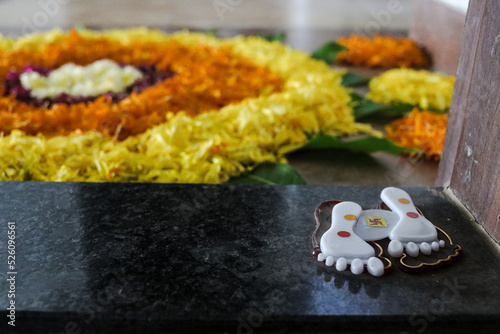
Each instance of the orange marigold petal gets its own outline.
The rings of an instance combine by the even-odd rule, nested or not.
[[[448,114],[439,114],[428,111],[420,111],[415,107],[410,114],[400,119],[394,121],[385,127],[386,137],[401,146],[423,150],[425,155],[426,159],[439,161],[443,147],[448,118]]]
[[[338,43],[346,47],[346,50],[340,53],[337,58],[338,62],[361,66],[390,68],[399,67],[411,67],[420,68],[429,66],[430,59],[426,52],[421,48],[412,40],[404,37],[396,38],[389,36],[381,36],[376,34],[372,38],[353,34],[349,37],[342,37],[336,40]]]

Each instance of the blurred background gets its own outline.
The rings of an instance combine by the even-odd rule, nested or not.
[[[288,38],[287,43],[293,47],[307,51],[311,51],[321,43],[352,32],[369,33],[376,31],[385,31],[403,35],[408,29],[413,0],[395,1],[393,13],[388,12],[388,0],[205,0],[60,0],[2,0],[0,4],[0,29],[6,34],[16,36],[40,30],[46,30],[56,27],[69,27],[80,24],[90,27],[118,27],[142,25],[170,30],[188,29],[193,30],[220,30],[222,35],[230,35],[263,31],[286,30]]]
[[[280,31],[286,31],[287,35],[286,43],[297,49],[309,52],[325,42],[353,33],[364,35],[371,35],[375,32],[397,36],[408,35],[430,50],[435,59],[436,69],[454,75],[468,0],[250,0],[0,0],[0,32],[7,36],[17,37],[27,33],[47,30],[57,27],[67,28],[77,25],[83,25],[92,28],[106,28],[132,26],[141,26],[156,27],[169,31],[184,29],[207,31],[216,29],[222,38],[240,33],[247,34]]]
[[[379,12],[387,9],[389,1],[385,0],[145,0],[2,0],[0,4],[0,23],[1,27],[24,26],[26,31],[34,29],[49,29],[55,26],[70,26],[75,24],[115,26],[143,25],[182,28],[208,29],[233,27],[246,28],[292,29],[344,29],[355,30],[364,29],[367,22],[372,21]],[[407,28],[413,0],[392,1],[398,12],[389,18],[381,17],[380,28],[375,24],[369,25],[369,29],[403,30]]]

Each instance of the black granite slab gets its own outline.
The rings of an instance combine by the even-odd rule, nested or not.
[[[440,189],[417,187],[405,188],[428,219],[448,232],[465,250],[460,261],[440,270],[416,275],[396,271],[381,278],[336,271],[317,262],[311,255],[311,235],[314,228],[314,208],[326,199],[355,200],[365,208],[376,208],[382,186],[266,186],[66,183],[0,182],[0,278],[7,274],[7,221],[16,222],[16,328],[7,325],[7,312],[9,283],[3,278],[0,283],[1,331],[19,333],[139,333],[202,332],[234,333],[348,331],[425,332],[497,332],[500,324],[500,257],[492,245],[469,219],[444,196]]]

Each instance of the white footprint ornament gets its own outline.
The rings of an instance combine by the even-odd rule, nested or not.
[[[404,248],[408,254],[413,257],[417,257],[420,252],[426,255],[430,255],[433,250],[438,251],[440,247],[444,247],[445,243],[444,240],[438,240],[437,230],[435,226],[418,212],[407,192],[398,188],[390,187],[384,189],[381,194],[381,198],[384,202],[398,217],[398,221],[388,236],[391,240],[388,249],[389,254],[394,257],[402,257]]]
[[[334,265],[338,271],[344,271],[349,264],[352,273],[357,274],[361,274],[364,270],[365,265],[370,273],[375,276],[381,276],[384,272],[384,265],[381,260],[375,257],[375,249],[354,233],[353,229],[362,211],[361,205],[353,202],[342,202],[334,206],[331,216],[332,217],[330,229],[322,235],[320,243],[321,252],[318,256],[318,261],[325,261],[326,265],[330,266]]]
[[[354,202],[326,201],[319,205],[315,212],[317,227],[313,237],[314,248],[313,253],[319,261],[324,261],[327,266],[334,266],[339,271],[345,271],[349,266],[352,273],[359,274],[366,270],[374,276],[381,276],[392,269],[392,262],[383,256],[383,247],[392,258],[398,259],[398,266],[405,271],[416,272],[426,268],[434,269],[455,259],[461,254],[461,247],[454,244],[446,233],[435,226],[418,211],[408,193],[398,188],[389,187],[382,190],[381,197],[384,203],[391,211],[382,209],[368,210],[363,211],[360,205]],[[327,231],[321,233],[325,228],[321,226],[326,224],[331,216],[331,224]]]

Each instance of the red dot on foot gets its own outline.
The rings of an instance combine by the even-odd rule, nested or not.
[[[419,216],[419,214],[414,212],[407,212],[406,215],[411,218],[418,218]]]
[[[349,232],[345,231],[339,231],[337,234],[338,236],[343,237],[349,237],[351,234]]]

